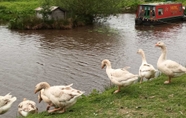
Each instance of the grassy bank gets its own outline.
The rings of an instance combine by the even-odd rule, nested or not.
[[[163,118],[171,118],[169,117],[175,118],[186,117],[186,99],[185,101],[186,95],[186,75],[174,79],[170,85],[165,85],[163,84],[167,77],[162,75],[162,76],[147,82],[143,82],[142,84],[137,83],[122,89],[121,93],[113,94],[113,91],[118,88],[114,87],[105,90],[102,94],[94,90],[89,96],[84,96],[78,100],[76,104],[70,108],[63,114],[49,114],[46,112],[42,112],[38,114],[28,116],[28,118],[63,118],[61,117],[68,118],[122,118],[126,117],[139,118],[141,117],[146,118],[152,118],[156,117]]]
[[[72,27],[72,23],[71,19],[55,21],[44,21],[35,17],[35,11],[34,9],[40,6],[42,2],[39,0],[29,0],[31,1],[25,0],[20,0],[8,1],[4,0],[6,1],[0,2],[0,23],[4,24],[8,24],[9,28],[12,29],[71,29]]]
[[[95,20],[94,17],[95,14],[104,14],[105,17],[109,15],[110,14],[117,14],[119,11],[123,13],[126,12],[135,12],[136,10],[136,6],[141,3],[145,2],[146,1],[140,0],[129,0],[131,1],[125,0],[118,0],[118,2],[113,2],[117,4],[112,6],[118,6],[112,8],[114,9],[110,9],[108,6],[110,5],[105,5],[105,2],[101,4],[106,6],[97,7],[100,2],[99,0],[95,2],[97,3],[96,4],[92,1],[90,7],[86,0],[84,0],[85,4],[82,1],[82,4],[79,4],[80,7],[75,3],[66,4],[68,0],[61,2],[58,0],[51,1],[47,0],[0,0],[0,23],[9,24],[9,28],[14,29],[65,29],[72,28],[72,26],[87,25],[85,24],[91,23]],[[56,22],[43,22],[43,20],[39,19],[36,18],[34,9],[38,7],[38,6],[42,6],[43,2],[43,1],[47,1],[52,5],[56,5],[59,1],[60,5],[64,5],[61,7],[67,8],[68,11],[72,10],[73,7],[74,11],[71,11],[70,16],[67,17],[71,19]],[[180,1],[186,6],[186,2],[182,0],[177,0]],[[72,4],[75,4],[70,7],[71,8],[66,7]],[[148,1],[147,2],[155,2],[152,0]],[[77,6],[76,10],[74,8]],[[76,11],[80,11],[78,12],[76,14]],[[104,11],[106,12],[101,12],[99,11]],[[58,1],[58,2],[54,2],[54,1]],[[81,7],[82,5],[85,7]],[[99,8],[104,8],[102,9]]]
[[[28,0],[21,1],[22,0],[18,1],[14,1],[8,2],[4,1],[6,2],[2,1],[0,3],[0,22],[8,22],[15,19],[15,18],[20,17],[24,15],[31,15],[35,14],[35,13],[34,9],[39,6],[40,6],[40,4],[39,0],[38,1],[34,0],[26,1]]]
[[[121,7],[123,12],[125,11],[128,12],[132,11],[133,12],[140,0],[134,0],[130,1],[122,0],[118,0],[118,2],[107,2],[108,4],[99,1],[99,0],[90,3],[85,0],[77,4],[76,3],[75,1],[71,0],[71,2],[67,2],[68,0],[61,2],[57,0],[56,0],[49,2],[49,0],[45,0],[46,4],[55,5],[62,5],[62,8],[64,8],[69,11],[68,12],[67,18],[68,20],[64,20],[63,22],[60,21],[56,23],[52,22],[54,21],[48,22],[43,22],[43,20],[39,19],[36,18],[34,9],[38,7],[38,6],[42,6],[44,2],[41,0],[29,0],[31,1],[25,0],[4,0],[0,2],[0,23],[4,23],[9,24],[9,28],[14,29],[64,29],[68,28],[69,27],[83,25],[90,24],[95,20],[94,17],[96,14],[100,17],[105,17],[109,15],[110,14],[115,14],[119,12]],[[98,4],[103,6],[98,7]],[[70,18],[71,23],[69,22],[69,18]],[[117,4],[115,5],[111,6],[113,5],[111,4]],[[71,7],[67,6],[71,5]],[[66,26],[67,23],[67,27],[62,26]],[[112,6],[113,8],[110,7]],[[104,15],[99,15],[102,14]]]

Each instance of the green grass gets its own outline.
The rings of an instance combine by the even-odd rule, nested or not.
[[[144,82],[142,84],[138,83],[132,85],[127,87],[123,87],[121,93],[113,94],[113,92],[118,88],[114,86],[110,88],[107,88],[104,92],[100,93],[95,90],[90,95],[81,97],[75,105],[67,109],[66,113],[60,114],[49,114],[46,112],[41,112],[41,113],[28,116],[28,118],[63,118],[61,117],[68,118],[141,118],[156,118],[154,117],[163,118],[177,118],[186,117],[186,79],[186,75],[177,78],[173,78],[172,83],[168,85],[163,84],[167,77],[163,75],[150,81]]]
[[[12,20],[17,17],[25,15],[31,15],[35,14],[35,13],[34,9],[40,6],[40,4],[39,0],[38,1],[34,0],[29,1],[25,0],[26,1],[22,1],[8,2],[0,2],[0,21],[2,22],[7,21],[5,22]]]

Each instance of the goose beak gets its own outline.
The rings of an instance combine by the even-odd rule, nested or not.
[[[42,100],[43,99],[39,99],[38,102],[40,103]]]
[[[105,63],[104,66],[103,64],[101,68],[103,69],[105,67]]]
[[[36,90],[34,91],[35,95],[38,91]]]

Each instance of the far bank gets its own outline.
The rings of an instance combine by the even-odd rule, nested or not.
[[[99,1],[83,0],[80,2],[76,2],[72,0],[68,0],[60,1],[55,0],[52,2],[47,1],[49,0],[41,1],[43,0],[35,1],[37,0],[32,0],[28,2],[20,0],[12,1],[6,1],[6,0],[0,3],[0,18],[1,16],[0,22],[4,24],[8,24],[9,28],[12,29],[34,29],[32,30],[41,29],[70,29],[76,27],[87,25],[90,25],[97,21],[101,18],[102,19],[106,19],[108,16],[123,12],[134,12],[137,4],[139,4],[142,2],[139,0],[133,0],[129,2],[127,2],[124,0],[120,0],[116,1],[112,0],[108,1]],[[47,18],[50,13],[51,15],[50,6],[58,6],[62,9],[65,9],[67,12],[66,17],[63,19],[49,19]],[[36,11],[34,10],[38,7],[42,7],[44,9],[39,12],[43,15],[43,18],[38,18],[36,15]]]

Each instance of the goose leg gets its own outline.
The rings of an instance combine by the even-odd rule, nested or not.
[[[164,84],[170,84],[171,82],[171,78],[170,75],[168,81],[165,81]]]
[[[117,93],[120,92],[121,86],[118,86],[118,90],[117,90],[113,93]]]
[[[140,83],[140,85],[143,81],[143,78],[141,76]]]
[[[65,108],[61,109],[63,110],[58,111],[58,113],[64,113],[65,112]]]
[[[48,105],[46,109],[48,111],[50,109],[50,105]]]
[[[48,113],[52,113],[56,111],[61,110],[60,106],[59,108],[55,108],[52,110],[48,110]]]
[[[48,111],[50,108],[51,107],[55,106],[51,103],[52,104],[48,104],[46,110]]]

